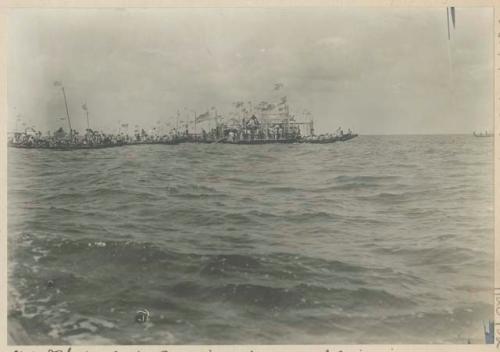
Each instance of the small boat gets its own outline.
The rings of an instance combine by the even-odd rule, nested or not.
[[[232,141],[227,139],[219,140],[218,143],[232,144],[247,145],[273,144],[285,144],[296,143],[298,142],[297,138],[288,138],[284,139],[258,139],[236,140]]]
[[[312,139],[307,139],[303,141],[303,143],[318,144],[323,144],[334,143],[340,140],[338,137],[330,137],[332,138]]]
[[[346,141],[354,138],[358,136],[358,134],[346,134],[340,137],[340,141]]]
[[[490,133],[487,131],[483,132],[478,132],[480,133],[473,132],[473,135],[476,137],[493,137],[493,133]]]
[[[358,134],[347,133],[347,134],[338,135],[334,136],[321,136],[310,138],[306,138],[301,141],[302,143],[321,144],[325,144],[339,142],[343,142],[354,138],[358,136]]]

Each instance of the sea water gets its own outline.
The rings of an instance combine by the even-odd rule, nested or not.
[[[60,151],[9,148],[8,154],[8,206],[9,324],[24,328],[31,340],[15,343],[78,344],[219,344],[484,343],[483,324],[493,317],[493,139],[455,136],[363,136],[344,143],[324,144],[256,145],[194,144],[166,145],[143,145],[94,150]],[[142,324],[135,322],[136,310],[149,309],[151,319]]]

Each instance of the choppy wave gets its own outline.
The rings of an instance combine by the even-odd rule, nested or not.
[[[335,145],[264,145],[260,146],[196,145],[129,147],[67,153],[32,150],[9,150],[9,324],[19,324],[32,337],[19,343],[68,344],[194,344],[383,343],[482,343],[482,322],[492,318],[493,239],[492,146],[488,141],[471,137],[415,136],[411,137],[360,137],[352,142]],[[149,309],[152,319],[146,324],[135,323],[134,314],[138,309]]]

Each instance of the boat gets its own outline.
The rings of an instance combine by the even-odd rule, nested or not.
[[[224,139],[218,142],[220,143],[229,144],[250,145],[269,144],[287,144],[298,143],[300,139],[294,138],[286,138],[282,139],[260,139],[240,140],[232,141],[225,139]]]
[[[473,135],[476,137],[493,137],[494,135],[493,133],[489,133],[488,131],[476,133],[474,130]]]
[[[330,135],[322,136],[324,135],[316,136],[310,136],[306,137],[301,140],[302,143],[321,144],[325,144],[339,142],[343,142],[354,138],[358,136],[358,134],[354,134],[349,132],[349,133],[345,134],[335,135]]]
[[[342,136],[340,136],[340,141],[345,141],[358,137],[358,134],[355,134],[349,133],[347,134],[346,134]]]
[[[38,140],[25,142],[25,141],[16,142],[10,139],[7,146],[21,149],[45,149],[62,151],[81,150],[88,150],[110,148],[137,145],[144,145],[163,144],[172,145],[179,144],[180,140],[172,139],[173,140],[153,141],[118,141],[102,143],[92,143],[94,144],[65,141],[56,141]]]
[[[335,133],[316,135],[314,129],[312,117],[307,121],[299,121],[290,113],[286,95],[278,103],[274,104],[263,102],[259,103],[255,109],[250,101],[245,108],[243,101],[235,103],[235,107],[240,109],[238,113],[234,113],[232,118],[226,120],[215,111],[214,117],[209,111],[198,116],[195,112],[194,124],[194,132],[189,130],[187,121],[179,121],[179,111],[177,126],[169,131],[160,133],[156,127],[148,133],[143,129],[139,129],[137,125],[133,135],[121,131],[121,127],[128,128],[128,123],[121,124],[117,134],[110,134],[91,129],[88,117],[88,109],[86,103],[82,106],[87,114],[87,128],[84,135],[72,129],[69,111],[67,111],[68,133],[61,127],[52,134],[44,135],[40,132],[33,131],[15,132],[9,139],[9,147],[29,149],[78,150],[102,149],[121,146],[163,144],[172,145],[183,143],[211,144],[216,143],[243,145],[284,144],[302,143],[323,144],[347,141],[358,136],[349,130],[345,135],[340,126]],[[208,131],[202,128],[201,133],[197,133],[197,124],[209,122],[209,127]],[[179,131],[179,122],[186,123],[185,130]],[[62,90],[65,104],[67,104],[64,86]],[[308,112],[304,111],[304,117],[312,115]]]

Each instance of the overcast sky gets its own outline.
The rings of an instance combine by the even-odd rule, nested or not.
[[[90,112],[91,128],[115,131],[120,122],[152,128],[157,121],[174,121],[178,108],[183,115],[185,106],[201,114],[214,105],[222,115],[228,115],[234,101],[274,102],[286,94],[292,111],[300,118],[305,110],[311,110],[318,132],[334,131],[338,126],[365,134],[448,133],[466,133],[493,128],[493,11],[487,8],[456,8],[456,28],[448,41],[446,9],[316,8],[228,9],[77,9],[51,10],[17,9],[10,12],[8,26],[8,85],[9,129],[14,130],[17,117],[43,131],[64,125],[65,110],[61,90],[53,85],[53,81],[62,81],[66,89],[73,128],[84,130],[86,123],[81,105],[86,102]],[[279,91],[273,90],[278,81],[285,86]]]

